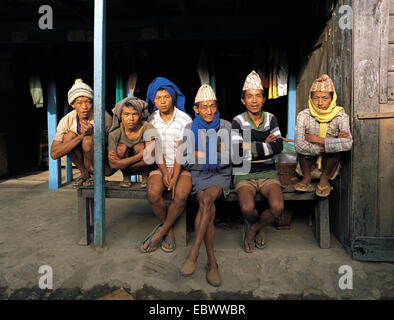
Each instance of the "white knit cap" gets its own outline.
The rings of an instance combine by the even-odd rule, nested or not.
[[[253,70],[247,77],[244,84],[242,91],[251,90],[263,90],[262,84],[261,83],[261,79],[259,75]]]
[[[87,97],[91,99],[93,99],[93,91],[91,87],[84,83],[82,79],[76,79],[74,84],[68,92],[68,101],[69,105],[72,105],[75,99],[81,96]]]
[[[207,84],[203,84],[199,89],[195,98],[194,104],[195,103],[213,100],[217,100],[216,96],[211,86]]]

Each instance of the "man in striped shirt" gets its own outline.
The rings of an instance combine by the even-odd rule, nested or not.
[[[353,140],[350,132],[349,119],[343,108],[336,105],[337,96],[335,90],[333,82],[328,75],[324,75],[315,80],[310,90],[309,107],[298,114],[296,123],[295,136],[295,148],[298,155],[297,173],[303,177],[301,181],[295,185],[295,190],[301,192],[314,191],[311,182],[312,178],[320,179],[319,183],[315,192],[318,197],[328,197],[333,188],[328,181],[333,180],[338,175],[340,168],[340,164],[341,152],[347,151],[351,149]]]
[[[241,100],[246,107],[247,111],[242,114],[235,117],[232,122],[233,136],[232,135],[233,150],[240,150],[245,160],[245,155],[250,164],[250,171],[234,173],[234,183],[238,198],[239,205],[242,213],[248,223],[243,229],[243,250],[249,253],[257,248],[262,249],[265,245],[264,227],[272,222],[282,213],[284,206],[283,194],[281,188],[273,157],[274,155],[282,152],[283,146],[282,137],[278,125],[277,118],[272,114],[263,111],[262,108],[265,101],[264,93],[259,76],[254,70],[246,79],[243,89]],[[264,210],[260,216],[255,206],[255,196],[258,191],[268,200],[269,208]]]
[[[158,77],[153,80],[148,89],[147,96],[147,101],[154,109],[148,120],[156,129],[160,136],[161,150],[155,150],[160,155],[157,163],[158,169],[152,171],[149,176],[147,183],[147,189],[148,199],[154,214],[158,217],[161,222],[144,241],[140,249],[143,253],[154,252],[160,244],[162,250],[166,252],[171,252],[175,250],[175,241],[173,225],[176,220],[184,211],[187,199],[192,188],[190,172],[182,169],[181,165],[177,156],[178,150],[182,142],[184,130],[186,125],[192,122],[191,117],[185,112],[184,107],[185,98],[177,86],[167,79]],[[172,192],[172,202],[166,211],[166,203],[162,196],[164,189]]]

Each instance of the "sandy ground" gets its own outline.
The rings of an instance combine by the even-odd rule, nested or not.
[[[189,233],[188,247],[179,247],[171,254],[159,250],[150,254],[141,254],[138,249],[140,242],[158,222],[145,200],[106,199],[106,240],[104,248],[95,248],[93,244],[86,247],[78,245],[78,220],[76,204],[76,192],[69,184],[56,191],[48,190],[47,175],[45,171],[0,181],[0,299],[96,299],[122,286],[137,299],[394,299],[394,263],[370,263],[353,261],[332,235],[330,249],[319,249],[313,234],[313,228],[308,226],[308,213],[302,214],[302,207],[294,216],[290,231],[278,231],[272,226],[266,228],[267,248],[248,254],[241,250],[241,220],[236,206],[218,208],[218,216],[222,222],[217,228],[215,250],[224,283],[218,289],[206,283],[206,256],[204,246],[201,248],[198,267],[194,275],[187,278],[180,276],[179,269],[187,255],[193,236],[192,228]],[[48,264],[53,270],[53,290],[39,290],[39,267]],[[353,273],[353,289],[341,290],[339,286],[339,268],[343,265],[351,266]],[[111,180],[121,180],[121,175],[117,173]]]

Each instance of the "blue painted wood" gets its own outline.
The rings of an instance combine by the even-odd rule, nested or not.
[[[105,65],[106,57],[105,46],[106,36],[105,32],[106,20],[106,0],[95,0],[94,12],[94,243],[96,247],[102,247],[105,239],[105,183],[104,170],[105,132]]]
[[[57,112],[56,89],[56,85],[54,80],[49,82],[48,89],[48,100],[47,113],[48,135],[48,149],[50,153],[52,143],[56,133],[57,123]],[[59,189],[61,186],[61,176],[60,159],[54,160],[48,155],[49,161],[49,172],[48,181],[49,189]]]
[[[65,179],[68,183],[72,181],[73,180],[72,165],[71,159],[67,156],[66,155],[65,162]],[[70,112],[70,110],[67,99],[65,99],[64,108],[64,115],[65,115]]]
[[[288,99],[288,115],[287,134],[287,138],[293,140],[294,140],[295,136],[296,116],[296,78],[295,74],[290,74],[289,80]],[[295,143],[289,142],[293,145]]]

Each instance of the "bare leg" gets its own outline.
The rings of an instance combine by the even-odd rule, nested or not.
[[[162,176],[158,174],[149,177],[147,184],[147,190],[148,200],[152,210],[161,223],[164,223],[166,218],[166,203],[162,196],[165,187],[162,180]],[[144,249],[149,252],[156,249],[148,247],[148,241],[144,245]],[[157,243],[158,239],[154,242],[152,238],[152,243],[153,243]]]
[[[222,193],[222,188],[217,186],[211,186],[205,190],[198,193],[197,197],[199,204],[199,209],[195,221],[195,235],[193,244],[188,255],[187,259],[191,260],[196,264],[199,254],[199,252],[202,241],[205,240],[206,249],[207,251],[208,259],[214,259],[215,261],[215,265],[216,267],[216,260],[214,258],[213,250],[214,244],[214,238],[215,230],[213,225],[215,213],[215,207],[214,203],[217,198],[219,198]],[[211,224],[213,227],[213,231],[210,227]]]
[[[258,212],[255,207],[255,200],[256,190],[250,187],[245,186],[237,189],[238,201],[241,212],[243,216],[249,223],[248,228],[248,232],[245,241],[245,248],[248,250],[252,250],[256,247],[254,243],[249,245],[248,242],[252,241],[255,237],[256,233],[260,228],[258,224],[259,217],[258,216]]]
[[[129,148],[124,144],[119,144],[116,151],[119,158],[122,159],[129,157]],[[128,168],[123,168],[125,169],[121,169],[121,171],[123,175],[123,181],[126,182],[131,182],[130,172]]]
[[[306,185],[309,185],[311,182],[311,174],[313,162],[315,161],[313,157],[308,157],[298,154],[300,165],[303,175],[303,179],[299,182],[302,183]]]
[[[330,177],[334,174],[339,164],[340,158],[340,153],[323,153],[322,158],[322,172],[319,183],[321,187],[328,186],[330,186],[329,181]]]
[[[178,217],[183,213],[185,208],[187,199],[190,193],[192,187],[191,180],[191,176],[180,176],[176,186],[175,193],[175,197],[169,206],[167,211],[167,215],[164,222],[162,227],[158,228],[152,238],[152,243],[154,244],[161,240],[165,235],[165,239],[168,240],[173,239],[174,235],[173,225]],[[165,241],[163,244],[166,248],[170,249],[174,247],[174,242],[169,246]],[[148,183],[148,189],[150,182],[149,184],[151,178],[149,178]]]
[[[272,184],[265,187],[260,190],[261,194],[268,200],[269,209],[263,211],[261,215],[259,223],[260,227],[258,233],[261,234],[263,233],[263,228],[267,225],[271,224],[277,218],[281,215],[284,209],[284,202],[283,195],[281,187],[277,184]]]
[[[85,136],[82,141],[82,145],[84,164],[85,168],[90,172],[93,173],[94,149],[94,147],[93,136]]]
[[[85,166],[84,167],[84,162],[83,155],[81,151],[78,147],[76,147],[67,155],[69,156],[71,161],[75,164],[80,171],[81,175],[81,177],[86,178],[88,178],[89,174],[89,173]],[[74,137],[78,136],[76,134],[70,131],[64,135],[64,142],[66,142],[71,141]]]

